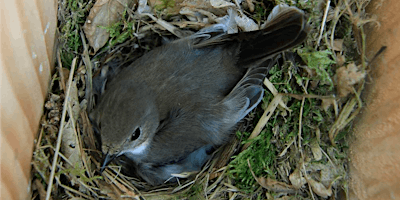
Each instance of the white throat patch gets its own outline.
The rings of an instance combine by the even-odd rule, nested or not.
[[[121,153],[121,154],[128,153],[135,155],[140,155],[144,153],[146,149],[149,145],[149,140],[147,140],[135,148],[133,149],[126,150],[122,152]]]

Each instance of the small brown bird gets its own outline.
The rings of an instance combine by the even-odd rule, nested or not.
[[[150,184],[157,185],[164,183],[178,173],[198,171],[210,157],[210,153],[217,147],[229,141],[237,123],[259,104],[263,96],[262,82],[270,67],[275,64],[275,58],[277,54],[301,43],[306,37],[308,29],[303,11],[294,7],[276,6],[262,30],[227,34],[224,25],[214,25],[185,38],[174,41],[149,52],[119,72],[105,87],[105,92],[101,94],[99,103],[90,116],[94,125],[101,132],[102,150],[106,155],[103,168],[117,156],[124,155],[131,160],[132,164],[126,166]]]

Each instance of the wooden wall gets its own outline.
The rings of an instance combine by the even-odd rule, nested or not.
[[[37,135],[41,114],[42,116],[44,99],[47,93],[52,68],[54,64],[53,53],[55,38],[55,32],[57,24],[57,0],[0,0],[0,18],[1,22],[0,31],[0,91],[1,95],[0,100],[0,146],[1,150],[0,161],[0,178],[1,182],[0,199],[27,199],[31,197],[29,196],[31,160],[33,148],[33,142]]]
[[[351,146],[351,157],[350,172],[351,182],[350,187],[352,188],[351,199],[368,199],[375,200],[400,199],[400,2],[397,0],[374,0],[368,5],[367,10],[371,16],[376,15],[381,27],[366,26],[367,40],[367,54],[368,58],[372,58],[377,51],[383,46],[387,46],[386,50],[371,66],[371,78],[367,86],[365,108],[362,113],[361,118],[355,125],[355,139]]]

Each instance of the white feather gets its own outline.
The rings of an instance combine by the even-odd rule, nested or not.
[[[126,150],[122,152],[121,153],[121,154],[128,153],[135,155],[139,155],[143,154],[149,145],[149,140],[147,140],[135,148],[133,149]]]

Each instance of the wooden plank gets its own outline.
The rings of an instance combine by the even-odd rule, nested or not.
[[[1,152],[0,161],[1,199],[25,199],[29,198],[29,190],[32,152],[33,148],[33,141],[37,134],[40,120],[43,110],[43,105],[49,83],[54,62],[53,50],[57,19],[57,0],[37,0],[33,1],[13,0],[5,0],[0,2],[1,16],[1,21],[0,38],[1,42],[0,51],[0,91],[1,95],[0,100],[0,144]]]
[[[386,50],[370,67],[370,74],[372,78],[368,82],[365,94],[366,99],[365,108],[362,113],[361,118],[355,125],[355,140],[351,146],[351,160],[350,167],[351,185],[351,199],[400,199],[400,134],[400,42],[400,5],[398,0],[376,0],[371,2],[367,9],[368,13],[372,16],[377,14],[380,27],[377,27],[372,23],[366,26],[367,40],[367,57],[371,59],[382,46],[387,46]]]

